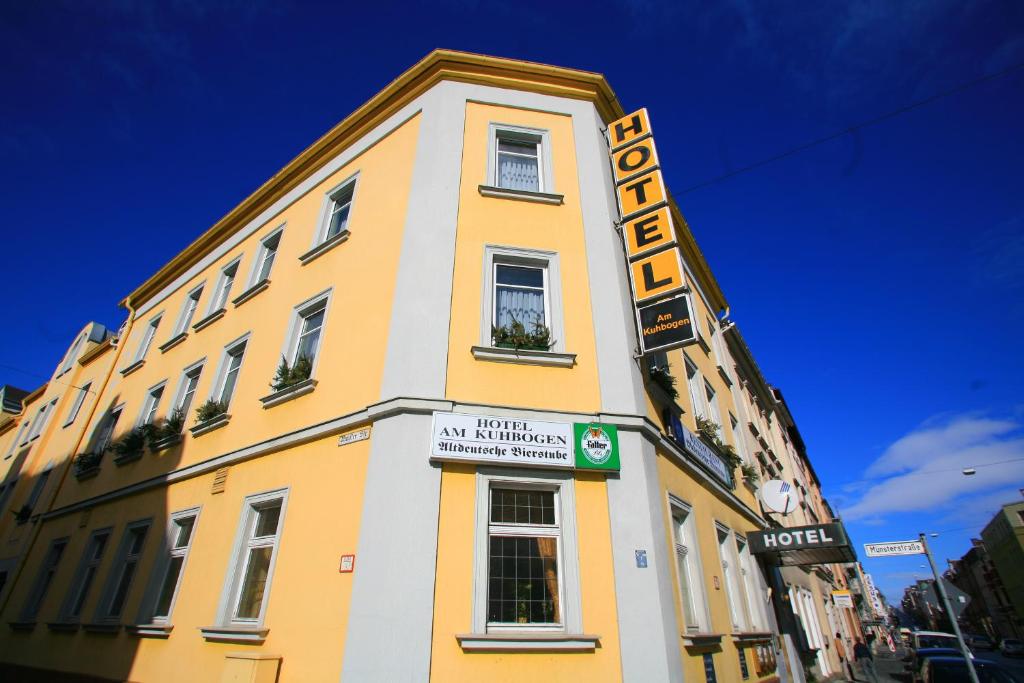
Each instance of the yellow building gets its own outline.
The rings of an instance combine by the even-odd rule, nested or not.
[[[686,292],[694,342],[640,357],[632,275],[659,284],[624,248],[606,128],[626,114],[600,74],[448,51],[435,51],[337,125],[123,300],[129,318],[116,336],[93,324],[75,341],[51,382],[22,400],[23,408],[0,424],[0,451],[7,454],[0,500],[20,513],[0,518],[0,673],[10,680],[60,680],[60,671],[116,681],[502,681],[538,677],[570,681],[802,681],[800,666],[785,663],[764,573],[747,540],[768,525],[757,499],[756,461],[745,440],[736,366],[719,321],[728,305],[677,208],[670,201],[672,250],[679,255],[679,291]]]

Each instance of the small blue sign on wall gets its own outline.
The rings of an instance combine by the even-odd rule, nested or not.
[[[639,568],[647,568],[648,564],[647,557],[647,551],[639,549],[635,550],[636,566]]]

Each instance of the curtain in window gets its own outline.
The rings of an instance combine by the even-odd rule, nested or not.
[[[500,154],[499,159],[499,183],[500,187],[517,190],[539,191],[539,184],[538,161],[536,157],[531,158],[527,157]]]
[[[514,320],[523,324],[528,332],[532,332],[535,324],[545,324],[544,300],[543,292],[504,288],[499,286],[497,292],[496,319],[495,323],[497,327],[510,327]]]
[[[557,539],[552,537],[539,537],[537,541],[539,554],[543,560],[544,572],[544,579],[548,593],[553,603],[553,622],[561,622],[557,569]]]

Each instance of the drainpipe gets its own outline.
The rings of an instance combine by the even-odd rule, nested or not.
[[[128,336],[134,323],[135,311],[128,296],[122,303],[129,313],[124,332],[117,342],[115,355],[99,389],[92,407],[75,443],[71,455],[66,462],[57,485],[44,512],[40,513],[39,517],[52,509],[67,479],[67,475],[73,465],[74,457],[78,453],[86,434],[88,425],[92,422],[99,404],[99,399],[105,392],[111,378],[117,367]],[[41,529],[41,519],[37,519],[32,530],[29,541],[22,555],[21,560],[10,583],[11,587],[0,606],[0,611],[5,610],[24,569],[26,561],[34,547]]]

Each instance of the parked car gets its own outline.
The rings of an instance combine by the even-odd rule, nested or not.
[[[1024,656],[1024,642],[1018,639],[1008,638],[1004,638],[999,649],[1002,654],[1006,656]]]
[[[906,659],[908,663],[906,669],[910,673],[911,679],[915,683],[922,680],[921,675],[921,671],[924,664],[928,659],[937,657],[962,658],[962,652],[957,648],[953,648],[944,647],[940,648],[923,648],[919,650],[911,652]]]
[[[926,648],[941,648],[946,647],[959,649],[959,643],[956,636],[950,633],[930,631],[916,631],[911,634],[910,646],[912,650],[916,650]]]
[[[987,635],[977,634],[973,634],[969,636],[965,636],[968,646],[973,650],[994,650],[996,646],[994,642]]]
[[[969,683],[970,679],[966,664],[966,660],[962,657],[934,657],[926,659],[922,667],[921,674],[923,683]],[[1008,669],[994,661],[974,658],[973,661],[980,683],[1024,683]]]

